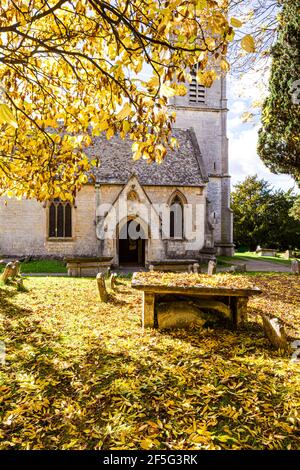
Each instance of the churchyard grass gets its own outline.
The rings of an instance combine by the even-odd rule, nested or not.
[[[0,449],[286,449],[300,449],[299,430],[300,383],[299,364],[291,362],[292,351],[287,353],[274,350],[265,338],[259,312],[280,317],[284,322],[290,339],[300,339],[299,290],[299,277],[283,274],[265,275],[251,275],[251,279],[264,293],[249,300],[249,321],[242,330],[236,331],[222,327],[170,331],[141,329],[141,294],[130,287],[130,280],[124,277],[118,285],[116,292],[109,291],[109,302],[100,303],[95,279],[75,279],[64,277],[34,277],[24,280],[29,292],[17,292],[13,285],[0,286],[0,340],[5,343],[6,356],[0,367],[1,414]]]
[[[254,252],[238,252],[234,254],[236,255],[230,257],[220,256],[217,257],[219,265],[224,264],[231,264],[231,261],[245,261],[249,260],[250,261],[254,260],[261,261],[265,261],[275,263],[282,264],[286,266],[290,266],[291,264],[291,260],[284,259],[283,257],[283,253],[279,253],[278,256],[274,257],[268,256],[260,256],[258,255]]]
[[[26,262],[21,263],[21,273],[67,273],[67,269],[64,262],[60,260],[48,259],[44,259],[40,260],[34,260]],[[0,273],[4,270],[4,265],[0,266]]]

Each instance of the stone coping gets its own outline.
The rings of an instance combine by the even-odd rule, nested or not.
[[[64,258],[64,261],[67,263],[99,263],[108,262],[112,261],[113,257],[74,257],[70,258]]]
[[[243,288],[231,286],[207,286],[199,284],[200,285],[179,286],[168,284],[169,285],[151,283],[144,282],[138,279],[139,273],[134,273],[132,280],[132,287],[136,289],[141,290],[148,293],[161,294],[177,294],[199,295],[228,296],[247,297],[253,295],[261,294],[262,292],[259,288],[255,287],[249,288]]]
[[[192,259],[166,259],[168,260],[155,261],[151,261],[146,264],[156,266],[171,265],[182,265],[189,264],[200,263],[196,260]]]
[[[278,251],[278,249],[274,248],[275,249],[269,248],[263,248],[261,247],[260,249],[256,250],[257,253],[262,252],[273,252],[277,253]]]

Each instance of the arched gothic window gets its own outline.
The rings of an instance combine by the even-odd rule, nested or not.
[[[63,202],[56,199],[52,201],[49,207],[49,238],[65,238],[72,237],[72,208],[70,202]]]
[[[183,208],[183,204],[181,198],[177,195],[175,195],[170,205],[170,238],[183,238],[183,233],[184,221],[183,212],[184,214]]]

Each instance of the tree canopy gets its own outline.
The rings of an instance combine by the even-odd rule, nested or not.
[[[175,115],[167,112],[168,97],[187,93],[183,82],[191,79],[189,70],[198,63],[197,80],[205,86],[210,86],[220,72],[226,72],[229,67],[226,57],[228,42],[233,39],[236,19],[227,17],[228,0],[108,0],[104,1],[88,0],[2,0],[0,7],[0,70],[2,102],[0,106],[0,192],[18,196],[35,197],[40,200],[54,197],[71,198],[85,181],[89,162],[84,153],[84,147],[90,144],[92,136],[105,132],[108,139],[118,132],[123,139],[127,134],[133,141],[133,154],[136,159],[141,157],[159,162],[164,158],[167,148],[177,145],[171,135],[171,127]],[[242,44],[245,50],[251,51],[252,42],[249,34]]]
[[[234,216],[234,241],[238,247],[244,246],[254,250],[258,245],[269,247],[282,249],[295,248],[299,248],[300,232],[300,221],[296,219],[295,215],[290,212],[296,200],[296,197],[291,190],[287,191],[279,190],[274,191],[271,186],[267,181],[260,179],[256,176],[249,176],[242,182],[235,186],[231,196],[231,205]]]
[[[269,59],[271,50],[276,41],[276,37],[278,24],[279,14],[282,0],[230,0],[229,5],[231,14],[239,19],[241,27],[237,31],[237,33],[229,48],[229,55],[231,67],[231,74],[239,75],[255,69],[264,74],[269,68]],[[255,45],[255,49],[253,54],[248,55],[241,49],[239,44],[243,37],[251,32]]]
[[[262,115],[262,127],[259,133],[258,153],[266,165],[275,173],[287,173],[292,175],[300,182],[300,137],[299,133],[300,125],[300,84],[299,80],[300,74],[300,0],[285,0],[282,7],[277,41],[272,51],[272,65],[269,86],[269,94],[263,106]]]

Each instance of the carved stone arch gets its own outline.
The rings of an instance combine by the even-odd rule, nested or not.
[[[182,205],[183,205],[187,204],[187,200],[185,196],[180,190],[176,189],[171,195],[168,200],[168,205],[171,206],[173,202],[176,197],[179,198],[180,201]]]
[[[170,213],[169,217],[169,237],[173,239],[184,239],[184,207],[187,202],[186,198],[182,192],[178,190],[175,190],[169,199],[169,209]]]

